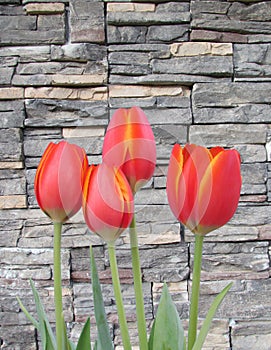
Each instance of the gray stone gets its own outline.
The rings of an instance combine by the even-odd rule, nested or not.
[[[227,3],[219,3],[212,1],[191,1],[192,23],[192,28],[223,31],[226,27],[228,32],[247,33],[261,33],[270,34],[271,32],[270,20],[271,16],[271,10],[270,3],[266,2],[262,4],[256,4],[249,6],[239,3],[235,3],[231,4]]]
[[[167,12],[166,14],[162,12],[108,12],[107,16],[107,20],[110,25],[114,24],[119,26],[132,25],[148,25],[162,24],[160,25],[167,24],[177,24],[186,23],[190,21],[190,13],[174,12]]]
[[[249,21],[253,22],[255,21],[259,21],[263,22],[271,20],[271,4],[268,2],[253,4],[250,6],[236,2],[234,2],[229,8],[227,13],[228,17],[242,21]]]
[[[254,242],[250,243],[246,242],[247,243],[205,243],[203,249],[202,272],[202,280],[209,280],[232,279],[243,278],[241,279],[249,278],[253,279],[262,278],[266,278],[268,275],[269,264],[268,259],[268,242]],[[194,248],[192,244],[192,253]]]
[[[74,44],[70,43],[65,45],[61,46],[52,45],[51,50],[51,56],[52,60],[61,61],[69,61],[67,62],[74,61],[79,62],[98,61],[102,61],[106,59],[106,48],[103,46],[87,43],[82,43]]]
[[[156,98],[154,97],[148,97],[144,98],[111,98],[109,99],[110,107],[114,108],[130,108],[134,106],[139,106],[143,108],[146,107],[154,107],[156,103]]]
[[[0,57],[8,57],[8,59],[13,58],[14,60],[14,58],[20,62],[33,62],[37,61],[39,62],[48,61],[50,58],[50,47],[48,46],[19,46],[17,47],[4,47],[0,48]]]
[[[195,57],[173,58],[169,60],[153,60],[151,66],[152,64],[153,73],[157,73],[159,74],[163,73],[168,74],[185,74],[200,75],[221,76],[226,77],[232,75],[232,61],[231,57],[224,56],[203,56],[199,57]]]
[[[27,117],[24,123],[28,126],[59,126],[57,127],[66,126],[102,126],[106,125],[108,121],[107,108],[107,103],[104,101],[91,102],[83,101],[73,101],[63,100],[59,101],[55,100],[27,100],[26,105],[26,111]]]
[[[253,289],[247,291],[245,287],[246,282],[241,280],[243,290],[229,292],[223,302],[220,306],[216,314],[216,317],[223,318],[240,319],[248,321],[253,321],[257,319],[268,319],[268,315],[270,312],[270,301],[268,298],[268,294],[270,290],[270,284],[268,279],[263,280],[258,280],[254,281]],[[205,295],[201,298],[199,307],[200,313],[200,317],[205,317],[208,309],[214,297]]]
[[[200,108],[193,108],[193,112],[194,120],[196,124],[221,123],[221,122],[230,123],[264,123],[269,122],[270,118],[269,116],[271,111],[271,108],[269,104],[242,104],[235,106],[231,106],[231,102],[229,102],[231,108],[210,108],[206,107]]]
[[[175,25],[167,25],[159,26],[161,25],[154,26],[150,26],[147,33],[146,37],[146,41],[149,42],[178,42],[187,41],[188,39],[189,31],[189,27],[186,25],[179,24]]]
[[[0,101],[0,127],[3,128],[19,128],[23,127],[24,123],[25,116],[24,111],[24,106],[23,102],[19,100],[14,100],[16,101]]]
[[[0,29],[1,29],[3,35],[3,30],[27,30],[32,31],[37,29],[36,24],[36,19],[38,19],[34,16],[18,16],[14,15],[12,16],[3,16],[1,19],[1,24]]]
[[[141,26],[131,27],[133,26],[121,26],[119,27],[111,25],[108,25],[107,30],[107,39],[109,44],[120,43],[145,43],[146,41],[147,27]]]
[[[20,129],[15,128],[11,128],[9,129],[2,129],[0,135],[0,160],[3,161],[18,161],[22,160],[23,157],[22,152],[22,134],[20,130]]]
[[[149,61],[149,59],[147,55],[143,52],[136,52],[133,51],[129,52],[114,52],[110,53],[108,58],[109,60],[109,64],[127,65],[128,66],[127,71],[128,73],[129,71],[129,65],[148,65]]]
[[[26,194],[26,182],[24,172],[21,170],[10,170],[6,169],[8,170],[0,170],[0,194],[1,196],[5,195],[20,194]]]
[[[266,129],[265,125],[261,124],[254,125],[244,124],[228,124],[222,125],[217,124],[213,125],[193,125],[190,127],[189,138],[190,142],[200,144],[206,147],[210,147],[214,146],[219,145],[223,147],[233,147],[238,144],[265,144],[266,140]]]
[[[256,87],[255,84],[251,83],[213,83],[212,85],[208,84],[195,84],[193,88],[192,96],[193,102],[196,107],[234,107],[240,104],[253,103],[261,104],[270,103],[271,99],[271,83],[257,83]]]
[[[250,321],[238,320],[233,320],[232,325],[232,339],[233,349],[245,350],[251,347],[256,348],[254,349],[260,348],[263,350],[267,350],[270,348],[271,336],[270,338],[271,329],[271,325],[270,321],[260,320]]]
[[[226,82],[231,83],[231,77],[226,78],[222,78],[213,76],[204,76],[188,74],[152,74],[150,75],[135,76],[115,75],[110,75],[109,82],[113,84],[138,84],[159,85],[157,86],[166,85],[178,84],[185,85],[191,85],[196,82],[202,82],[202,83],[206,82],[211,83],[215,82],[219,79],[220,82]]]
[[[266,162],[266,151],[264,145],[236,145],[235,148],[240,153],[243,164],[244,163],[264,162]]]
[[[71,43],[80,42],[104,42],[105,38],[104,29],[104,4],[101,2],[94,2],[91,0],[70,0],[70,6],[71,14],[70,12],[71,34]]]
[[[170,281],[175,282],[180,281],[186,278],[189,271],[187,263],[187,252],[188,254],[187,246],[183,244],[173,245],[159,245],[154,249],[150,246],[145,246],[140,249],[141,267],[142,268],[144,281],[152,281],[159,282]],[[130,249],[128,250],[120,248],[117,252],[118,266],[124,269],[131,267]],[[150,255],[150,249],[152,252]]]
[[[3,85],[9,85],[11,84],[11,80],[14,72],[14,68],[10,68],[4,67],[6,68],[0,68],[0,84]]]
[[[266,44],[254,44],[250,45],[236,45],[234,52],[234,69],[235,73],[236,81],[241,80],[255,80],[259,81],[270,80],[271,74],[270,66],[271,62],[271,54],[270,45]]]

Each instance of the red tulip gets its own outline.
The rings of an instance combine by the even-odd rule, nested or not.
[[[133,192],[134,193],[146,183],[152,176],[155,170],[156,158],[156,148],[154,136],[151,127],[143,110],[138,107],[134,107],[130,109],[118,109],[114,114],[110,122],[105,136],[103,148],[103,161],[112,166],[120,167],[124,173],[128,180]]]
[[[133,217],[134,207],[133,195],[127,179],[121,170],[116,168],[111,167],[104,163],[97,166],[92,165],[88,170],[85,180],[83,190],[83,211],[85,220],[89,228],[94,232],[100,236],[107,242],[114,242],[120,235],[130,224]]]
[[[177,144],[173,148],[169,164],[167,179],[167,192],[169,204],[173,213],[177,219],[190,229],[194,234],[204,235],[213,230],[226,224],[231,218],[235,212],[239,201],[241,185],[240,162],[240,158],[239,153],[235,150],[225,150],[220,147],[215,147],[209,150],[206,148],[192,144],[188,144],[183,148]]]
[[[36,173],[34,188],[38,204],[43,211],[51,218],[53,222],[63,223],[69,218],[73,216],[81,207],[82,203],[82,189],[85,173],[88,167],[88,162],[86,154],[84,150],[76,145],[70,144],[62,140],[59,144],[50,143],[46,149],[42,157]]]

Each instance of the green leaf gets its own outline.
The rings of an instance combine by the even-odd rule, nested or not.
[[[67,336],[66,324],[64,319],[63,312],[62,314],[62,332],[63,330],[62,334],[63,344],[63,349],[61,350],[72,350],[72,348],[69,340]]]
[[[98,330],[99,344],[101,345],[101,349],[112,350],[114,349],[110,334],[105,311],[101,288],[100,284],[96,265],[95,261],[92,247],[90,247],[91,274],[94,304],[94,309],[96,322]]]
[[[151,330],[149,339],[148,344],[148,350],[152,350],[153,348],[153,340],[155,325],[155,320],[154,320]]]
[[[56,349],[53,344],[49,333],[48,330],[47,326],[45,321],[43,321],[43,325],[45,333],[45,350],[54,350]]]
[[[91,350],[90,333],[90,318],[88,318],[83,328],[77,345],[76,350]]]
[[[192,350],[201,350],[209,330],[214,316],[219,306],[228,292],[230,288],[231,288],[233,283],[231,283],[223,289],[216,297],[213,302],[207,314],[193,347]]]
[[[76,350],[76,345],[70,340],[68,340],[69,344],[71,350]]]
[[[170,295],[166,284],[164,284],[162,293],[161,297],[157,311],[153,333],[151,341],[153,350],[183,350],[185,345],[184,344],[184,331],[176,308],[172,300]]]
[[[45,349],[46,343],[46,330],[55,349],[56,349],[56,341],[50,325],[46,314],[37,291],[32,280],[30,280],[30,284],[33,292],[35,303],[39,321],[38,328],[38,330],[40,334],[43,347],[43,349]],[[46,329],[45,329],[44,323],[45,325],[46,323]]]
[[[34,326],[37,329],[39,329],[39,325],[37,321],[34,318],[27,310],[23,304],[19,297],[17,297],[17,300],[21,309],[24,313],[26,316]]]

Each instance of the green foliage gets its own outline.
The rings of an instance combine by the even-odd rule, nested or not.
[[[157,312],[156,318],[152,328],[151,335],[149,341],[149,350],[185,350],[185,344],[184,331],[176,308],[172,300],[170,295],[166,284],[164,284],[162,293]]]
[[[91,350],[90,332],[90,319],[88,318],[83,328],[77,345],[76,350]]]
[[[91,274],[94,304],[94,308],[95,316],[98,332],[97,349],[108,350],[112,350],[114,349],[110,334],[105,311],[101,288],[100,284],[96,265],[95,261],[92,247],[90,247]]]
[[[192,349],[193,350],[201,350],[209,330],[214,316],[219,306],[228,292],[232,285],[232,283],[231,283],[223,289],[216,297],[213,302],[207,314],[200,331]]]

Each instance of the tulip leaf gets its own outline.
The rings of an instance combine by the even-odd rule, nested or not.
[[[98,345],[100,345],[101,349],[112,350],[114,349],[110,334],[105,311],[104,305],[101,288],[100,284],[96,265],[92,247],[90,247],[91,274],[92,285],[94,304],[94,308],[95,316],[98,332]],[[99,349],[99,346],[96,347]]]
[[[54,350],[56,349],[53,344],[49,333],[48,330],[47,326],[45,321],[43,321],[43,325],[45,333],[45,350]]]
[[[162,293],[161,297],[157,311],[156,320],[155,318],[154,328],[151,333],[151,338],[149,344],[151,346],[150,350],[183,350],[185,347],[185,343],[184,332],[176,307],[172,300],[166,284],[164,284]]]
[[[27,310],[23,304],[19,297],[17,297],[17,300],[21,309],[24,313],[26,316],[34,326],[37,329],[39,329],[39,325],[37,321],[35,319]]]
[[[71,350],[76,350],[76,345],[70,340],[68,340],[69,344]]]
[[[213,302],[209,310],[203,323],[197,338],[192,349],[193,350],[201,350],[209,330],[214,316],[218,308],[226,295],[231,287],[233,283],[231,283],[225,287],[216,297]]]
[[[148,344],[148,350],[152,350],[153,348],[153,340],[155,325],[155,320],[154,320],[150,334]]]
[[[54,335],[50,325],[46,314],[38,293],[36,289],[32,280],[30,280],[30,283],[34,297],[37,312],[39,321],[38,328],[38,330],[40,334],[43,347],[43,349],[45,349],[46,341],[46,330],[48,331],[47,332],[54,347],[56,350],[56,343]],[[44,323],[45,325],[46,323],[46,329],[45,329]]]
[[[90,333],[90,318],[88,318],[83,328],[77,345],[76,350],[91,350]]]
[[[61,350],[72,350],[72,347],[70,342],[67,336],[66,324],[64,319],[63,312],[62,314],[62,333],[63,345],[63,349]]]

